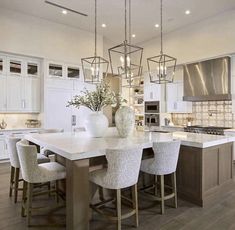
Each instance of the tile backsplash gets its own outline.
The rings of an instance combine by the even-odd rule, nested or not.
[[[230,127],[235,127],[235,122],[233,117],[232,108],[232,101],[206,101],[202,102],[193,102],[192,109],[193,114],[172,114],[172,120],[174,124],[179,125],[183,125],[187,124],[187,120],[189,117],[193,119],[192,124],[193,125],[217,126]]]
[[[1,122],[3,118],[4,120],[7,124],[7,129],[16,128],[26,128],[26,127],[25,123],[27,119],[38,119],[39,117],[39,115],[37,114],[0,114],[0,122]]]

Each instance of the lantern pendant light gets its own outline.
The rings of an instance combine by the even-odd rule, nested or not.
[[[107,74],[109,63],[107,60],[102,57],[97,55],[97,0],[95,0],[95,49],[94,56],[92,57],[83,58],[81,59],[83,72],[84,77],[84,81],[88,83],[94,84],[98,84],[102,81],[103,77],[105,77],[108,75]]]
[[[109,49],[109,56],[112,75],[115,77],[119,77],[127,83],[126,85],[121,85],[124,87],[130,87],[128,88],[136,87],[136,82],[138,86],[140,83],[140,81],[135,79],[140,78],[140,77],[142,73],[142,65],[141,67],[142,60],[143,48],[131,44],[131,9],[130,0],[129,1],[129,43],[127,40],[127,0],[125,0],[125,31],[124,33],[125,37],[124,42],[120,44]]]
[[[150,82],[158,84],[170,83],[173,82],[175,73],[176,63],[177,59],[168,55],[163,53],[163,4],[162,0],[160,0],[160,9],[161,37],[161,48],[160,55],[148,58],[147,59],[147,64],[150,80]]]

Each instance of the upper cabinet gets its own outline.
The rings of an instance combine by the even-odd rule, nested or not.
[[[10,112],[19,113],[40,113],[40,77],[41,73],[40,66],[40,60],[35,58],[31,58],[9,55],[0,55],[0,111],[6,113]]]
[[[178,66],[176,69],[174,81],[174,83],[168,83],[166,86],[166,111],[169,113],[192,113],[192,102],[183,101],[183,68],[182,66]]]

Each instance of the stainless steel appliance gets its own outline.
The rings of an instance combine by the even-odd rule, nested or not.
[[[160,102],[158,101],[145,101],[145,113],[160,113]]]
[[[231,72],[230,61],[231,63],[230,57],[224,57],[190,64],[184,65],[184,94],[183,101],[198,101],[219,100],[231,100]]]
[[[159,114],[145,114],[145,125],[149,127],[149,128],[153,126],[159,126],[160,123],[159,118]]]
[[[231,129],[231,127],[224,127],[208,126],[199,126],[195,125],[197,126],[188,126],[184,128],[185,133],[186,132],[199,133],[209,134],[218,135],[224,135],[224,130],[227,129]]]

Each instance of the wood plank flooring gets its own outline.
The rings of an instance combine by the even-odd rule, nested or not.
[[[235,184],[234,189],[226,194],[220,203],[219,203],[207,208],[202,208],[179,199],[179,205],[178,209],[170,208],[172,207],[166,207],[166,215],[160,215],[160,209],[159,204],[147,201],[143,195],[139,195],[139,202],[140,210],[139,215],[140,223],[139,230],[208,230],[235,230]],[[14,204],[13,198],[9,198],[8,194],[9,188],[9,171],[10,167],[8,163],[0,164],[0,230],[23,230],[27,229],[24,217],[23,219],[20,214],[21,210],[21,197],[19,197],[19,203]],[[33,217],[33,224],[52,223],[65,223],[65,210],[58,210],[55,212],[50,212],[43,216],[39,216]],[[111,230],[115,229],[115,224],[102,218],[94,212],[90,224],[90,230]],[[132,224],[133,219],[131,218],[124,221],[122,229],[125,230],[133,230]],[[64,229],[66,228],[32,227],[30,229],[38,230],[39,229]],[[47,196],[44,201],[40,200],[40,204],[47,202],[46,205],[53,201],[49,200]],[[39,198],[35,198],[35,203],[39,202]],[[170,206],[171,202],[167,202]]]

